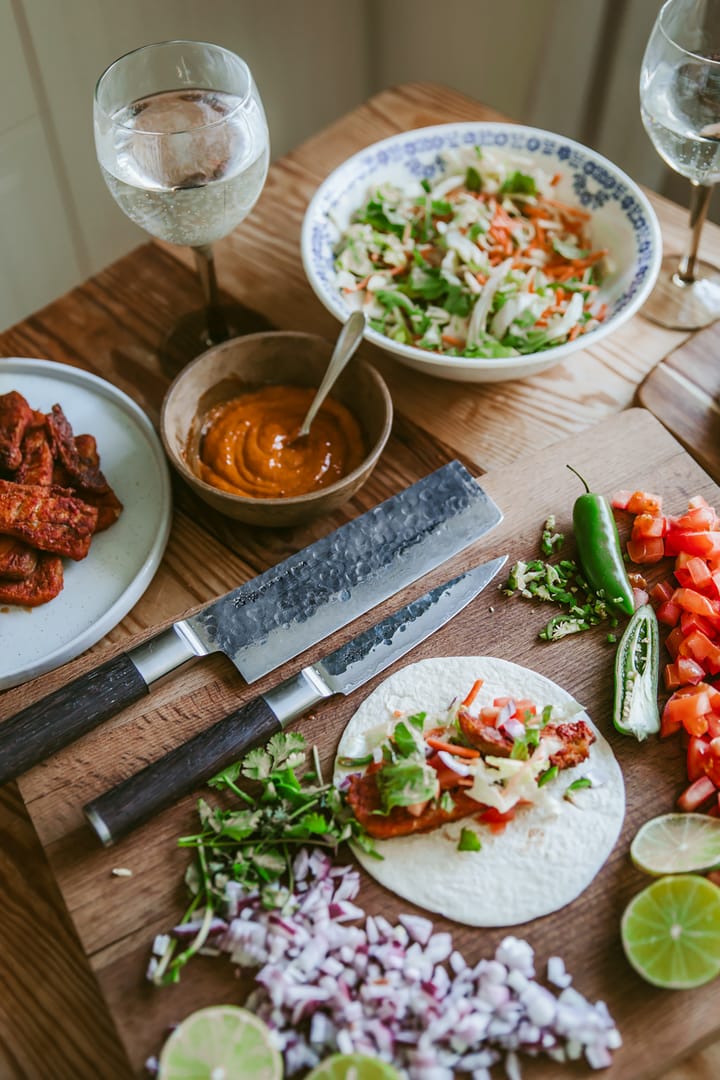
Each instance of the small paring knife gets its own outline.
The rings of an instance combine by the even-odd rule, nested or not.
[[[83,813],[106,847],[239,759],[250,748],[263,742],[324,699],[338,693],[348,695],[391,665],[453,618],[473,600],[507,563],[506,555],[481,565],[430,591],[334,651],[323,660],[305,668],[247,704],[86,805]]]

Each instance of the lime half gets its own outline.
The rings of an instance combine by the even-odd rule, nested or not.
[[[651,875],[656,875],[697,872],[709,869],[720,864],[720,819],[697,813],[669,813],[650,820],[641,827],[631,844],[630,853],[632,860],[639,869]]]
[[[626,908],[621,923],[622,943],[629,962],[644,979],[660,988],[685,989],[704,984],[720,974],[720,889],[703,877],[695,875],[676,875],[660,878],[637,895]]]
[[[379,1059],[361,1054],[336,1054],[322,1062],[307,1076],[307,1080],[400,1080],[400,1075],[393,1067]]]
[[[189,1015],[173,1032],[164,1045],[159,1058],[159,1080],[281,1080],[283,1071],[281,1055],[272,1043],[269,1029],[256,1015],[242,1008],[229,1005],[221,1005],[201,1009]]]

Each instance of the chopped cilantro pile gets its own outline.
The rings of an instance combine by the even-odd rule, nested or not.
[[[543,640],[553,641],[588,629],[608,619],[611,628],[617,627],[618,621],[604,597],[591,588],[577,563],[570,559],[560,559],[554,563],[539,559],[516,562],[510,571],[504,590],[509,597],[517,593],[527,599],[553,603],[563,609],[562,613],[552,617],[540,631],[538,636]],[[555,518],[551,515],[544,524],[540,544],[542,555],[550,555],[558,552],[564,541],[564,535],[555,531]]]

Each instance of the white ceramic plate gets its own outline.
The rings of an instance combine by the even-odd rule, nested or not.
[[[524,378],[553,366],[577,351],[590,347],[624,323],[645,301],[656,279],[662,255],[662,237],[655,212],[641,189],[612,162],[589,148],[560,135],[516,124],[488,122],[456,122],[399,133],[367,147],[340,164],[321,184],[306,210],[301,239],[302,260],[309,282],[322,303],[342,323],[351,310],[335,282],[334,253],[337,242],[372,188],[386,182],[414,191],[423,178],[433,179],[447,171],[447,156],[462,147],[480,146],[522,167],[526,163],[562,177],[556,189],[557,198],[590,211],[593,246],[608,248],[613,268],[604,278],[597,296],[608,308],[608,317],[597,328],[576,340],[534,353],[498,359],[447,356],[394,341],[369,327],[364,337],[407,366],[436,377],[469,382],[488,382]]]
[[[114,526],[93,538],[88,556],[79,562],[63,559],[65,588],[53,601],[33,609],[0,605],[0,689],[10,688],[66,663],[98,641],[123,619],[141,596],[157,570],[167,542],[171,521],[171,494],[169,473],[161,444],[147,416],[132,399],[106,381],[82,370],[44,360],[9,358],[0,360],[0,395],[14,389],[23,394],[32,408],[47,412],[56,402],[61,405],[76,434],[91,433],[96,436],[102,469],[125,508]]]

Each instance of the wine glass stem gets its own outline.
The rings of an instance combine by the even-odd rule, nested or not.
[[[691,231],[689,249],[681,258],[675,278],[682,284],[687,285],[694,283],[695,279],[695,266],[701,233],[706,217],[713,190],[713,185],[703,185],[695,181],[691,181],[690,224]]]
[[[225,340],[229,337],[229,329],[219,299],[219,293],[215,268],[214,255],[211,244],[193,247],[198,272],[201,282],[206,303],[207,337],[209,345],[216,344]]]

